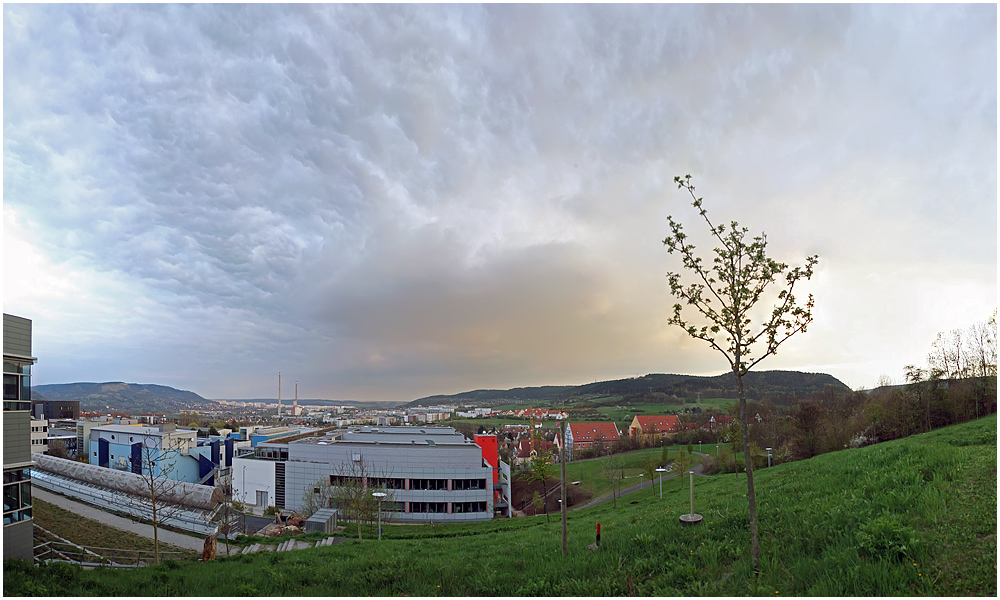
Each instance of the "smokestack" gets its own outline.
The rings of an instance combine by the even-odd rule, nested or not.
[[[297,416],[298,415],[297,402],[297,380],[295,383],[295,398],[293,406],[293,412],[292,414]]]
[[[282,416],[281,415],[281,372],[279,372],[279,386],[277,414],[278,417]]]

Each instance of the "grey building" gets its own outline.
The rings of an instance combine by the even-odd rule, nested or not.
[[[397,522],[417,522],[474,521],[491,520],[495,505],[504,503],[498,500],[510,486],[493,484],[494,470],[484,458],[484,449],[450,427],[355,427],[319,437],[311,437],[288,443],[264,442],[256,447],[253,455],[237,457],[234,467],[234,488],[251,500],[257,492],[252,483],[240,491],[241,474],[250,471],[250,481],[261,487],[273,478],[274,504],[280,508],[301,511],[309,495],[319,482],[337,485],[346,478],[362,478],[368,487],[387,489],[393,497],[381,507]],[[270,462],[269,469],[262,469],[261,461]],[[257,473],[266,472],[266,482]]]
[[[32,407],[32,414],[37,419],[57,420],[58,419],[79,419],[80,409],[80,400],[41,400],[35,399],[31,401]]]
[[[32,322],[27,319],[3,313],[3,495],[4,499],[3,518],[3,558],[33,559],[33,527],[31,501],[31,414],[30,375],[31,367],[37,360],[31,356]]]

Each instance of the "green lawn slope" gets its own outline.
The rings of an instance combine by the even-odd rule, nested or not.
[[[319,549],[238,556],[209,563],[170,563],[142,569],[85,571],[64,565],[35,567],[19,561],[4,562],[4,595],[101,596],[367,595],[466,596],[616,596],[629,595],[888,596],[913,595],[997,597],[996,517],[996,416],[862,449],[846,450],[758,471],[756,479],[761,539],[761,574],[751,576],[745,478],[737,474],[695,479],[695,510],[705,518],[698,526],[680,526],[678,516],[689,511],[688,480],[680,477],[664,484],[664,499],[654,487],[620,499],[616,510],[609,504],[569,513],[569,557],[562,557],[558,518],[500,519],[481,524],[388,527],[383,540],[352,541]],[[603,525],[600,551],[589,551],[598,521]]]

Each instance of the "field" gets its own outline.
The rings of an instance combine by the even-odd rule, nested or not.
[[[699,408],[704,411],[710,408],[716,408],[725,411],[729,404],[734,403],[733,399],[704,399],[699,402],[682,404],[666,403],[636,403],[625,405],[602,406],[592,409],[604,416],[604,420],[613,421],[617,423],[620,429],[627,429],[636,414],[645,415],[653,415],[676,414],[681,415],[681,421],[687,420],[681,411]]]
[[[688,511],[688,482],[676,479],[664,484],[664,498],[645,490],[619,500],[617,510],[609,503],[569,513],[569,556],[562,556],[559,520],[536,517],[497,520],[480,524],[386,527],[383,541],[354,540],[318,549],[236,556],[209,563],[171,563],[129,571],[83,570],[63,565],[38,568],[19,561],[4,562],[4,595],[101,596],[170,595],[215,596],[251,595],[580,596],[668,595],[867,596],[932,595],[997,597],[996,511],[997,499],[996,415],[976,421],[861,449],[840,451],[759,471],[757,478],[762,571],[752,576],[744,477],[735,474],[695,479],[695,510],[706,518],[697,526],[680,526],[678,516]],[[603,525],[600,550],[590,551],[597,523]]]
[[[593,495],[595,500],[611,494],[611,485],[609,480],[603,472],[607,458],[567,462],[566,469],[568,482],[580,481],[580,486]],[[641,450],[615,455],[615,460],[620,462],[620,472],[624,472],[623,488],[639,484],[641,479],[647,479],[644,483],[648,484],[648,477],[640,478],[639,474],[643,472],[643,464],[647,455],[651,455],[658,463],[661,456],[661,450],[657,448],[653,450]],[[686,450],[686,446],[669,446],[669,456],[672,460],[682,448]],[[700,457],[692,456],[693,464],[700,464]],[[552,471],[558,474],[558,464]],[[663,482],[666,491],[667,482]]]

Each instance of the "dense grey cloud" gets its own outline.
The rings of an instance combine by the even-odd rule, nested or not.
[[[712,214],[767,232],[778,257],[793,263],[819,252],[816,324],[769,366],[827,371],[858,387],[921,359],[935,332],[985,319],[996,303],[996,6],[830,6],[4,5],[4,123],[5,311],[36,319],[39,382],[115,379],[174,384],[214,397],[274,395],[274,372],[291,373],[313,397],[403,400],[472,388],[582,382],[652,372],[719,373],[726,365],[666,326],[666,270],[678,268],[661,246],[667,213],[697,225],[672,176],[692,172]]]

